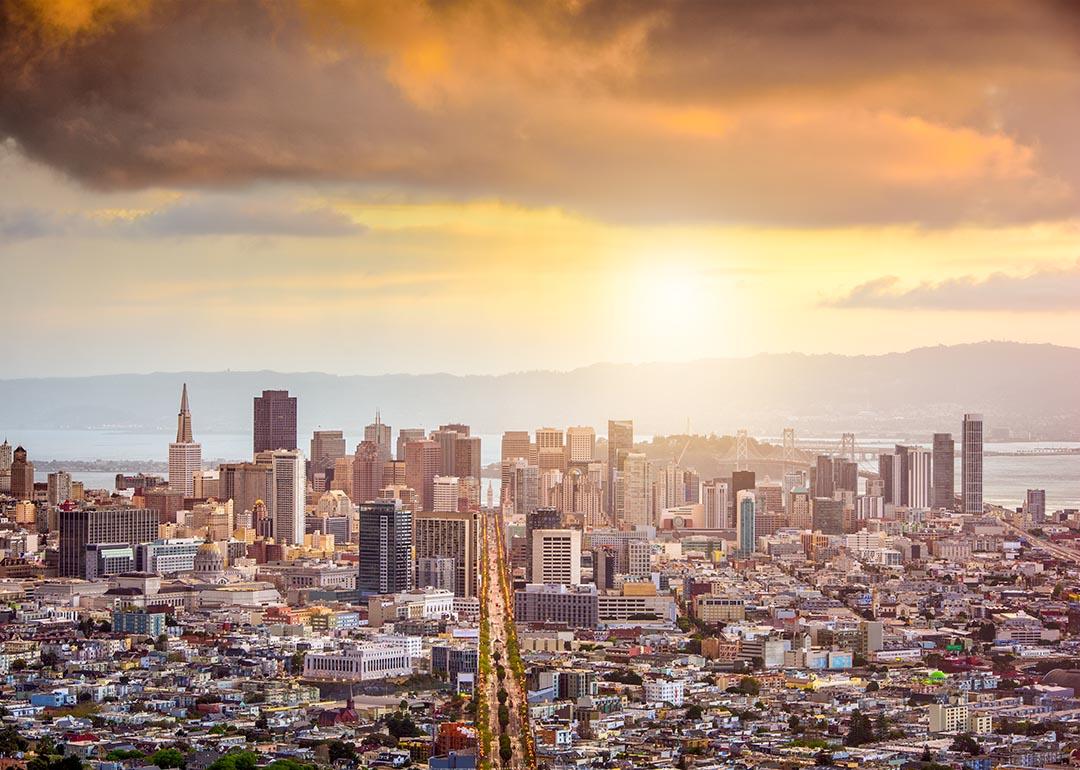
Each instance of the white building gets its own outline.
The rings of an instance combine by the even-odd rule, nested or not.
[[[676,680],[655,679],[644,681],[644,691],[646,703],[651,704],[661,704],[668,703],[676,707],[682,706],[684,701],[684,682]]]
[[[532,532],[532,579],[533,583],[550,584],[575,585],[581,584],[581,531],[566,529],[539,529]]]
[[[277,542],[292,545],[302,545],[304,541],[306,486],[305,461],[302,453],[298,450],[279,450],[272,453],[272,473],[270,515],[272,524],[272,534]]]
[[[435,476],[433,481],[434,487],[433,511],[438,512],[457,512],[461,488],[459,476]]]
[[[363,644],[335,651],[321,652],[310,652],[305,655],[303,671],[306,678],[357,682],[409,675],[413,672],[412,658],[406,645],[377,642]]]
[[[590,462],[594,459],[595,439],[595,431],[592,427],[582,426],[572,426],[566,430],[566,446],[567,458],[570,463],[585,463]]]

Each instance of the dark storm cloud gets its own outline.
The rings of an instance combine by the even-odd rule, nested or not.
[[[1066,4],[1028,0],[884,3],[724,0],[693,2],[508,3],[501,0],[384,3],[371,1],[281,2],[11,0],[0,23],[0,132],[12,136],[27,154],[95,188],[118,189],[157,186],[236,186],[259,180],[324,180],[456,198],[487,196],[540,205],[558,205],[611,220],[832,225],[908,222],[940,227],[962,221],[1010,223],[1074,215],[1080,166],[1070,137],[1080,132],[1075,15]]]
[[[996,273],[985,278],[963,277],[935,283],[925,283],[904,290],[896,277],[884,277],[859,285],[843,296],[827,304],[840,308],[908,309],[964,311],[1080,312],[1080,262],[1066,269],[1038,271],[1019,276]]]

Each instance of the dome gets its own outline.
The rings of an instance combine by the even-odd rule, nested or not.
[[[207,579],[216,579],[221,577],[225,570],[225,558],[218,544],[208,540],[200,545],[194,558],[193,570],[197,576]]]
[[[221,556],[221,552],[220,548],[216,542],[210,541],[209,540],[199,545],[197,552],[197,555],[207,554]]]

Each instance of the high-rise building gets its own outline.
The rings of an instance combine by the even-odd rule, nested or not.
[[[837,535],[844,534],[844,501],[831,498],[815,497],[812,502],[812,529],[825,534]]]
[[[191,413],[189,408],[187,388],[183,384],[176,439],[177,440],[169,445],[168,460],[169,487],[182,493],[184,497],[194,497],[194,475],[201,470],[201,445],[193,441]]]
[[[857,493],[858,489],[858,463],[844,458],[835,458],[833,464],[834,492],[841,491]]]
[[[931,452],[923,447],[907,447],[906,457],[907,461],[906,494],[906,503],[910,508],[924,509],[930,507],[932,480],[932,465]]]
[[[391,426],[383,424],[381,420],[381,413],[376,410],[375,422],[366,426],[364,430],[364,440],[373,442],[377,446],[380,464],[384,464],[392,459],[393,448],[392,439],[392,430]]]
[[[617,521],[632,527],[636,525],[647,525],[652,523],[650,516],[650,491],[648,483],[649,464],[644,453],[630,452],[621,457],[622,469],[617,472],[616,482],[620,488],[617,498]]]
[[[309,464],[309,477],[313,478],[317,473],[332,476],[336,460],[346,456],[347,448],[343,432],[339,430],[315,430],[310,443]]]
[[[544,584],[577,585],[581,583],[581,553],[582,531],[573,529],[534,529],[532,533],[532,545],[530,579],[532,583]]]
[[[28,461],[28,452],[20,445],[14,450],[10,471],[10,487],[11,495],[18,500],[32,500],[34,492],[34,465]]]
[[[1025,498],[1024,511],[1030,522],[1036,526],[1040,526],[1045,523],[1046,513],[1046,493],[1044,489],[1027,489]]]
[[[587,463],[594,460],[595,442],[595,430],[588,426],[572,426],[566,430],[566,450],[568,463]]]
[[[434,479],[436,475],[440,475],[441,461],[441,451],[439,443],[432,440],[410,441],[406,446],[406,475],[407,485],[415,490],[421,506],[421,510],[429,511],[433,510],[434,500]]]
[[[418,441],[426,439],[426,431],[422,428],[404,428],[399,431],[396,447],[396,461],[405,462],[405,446],[411,441]]]
[[[461,494],[461,486],[459,477],[453,476],[436,476],[433,481],[434,493],[432,511],[439,512],[455,512],[459,510],[459,506]]]
[[[962,463],[961,474],[962,512],[968,514],[983,514],[983,416],[977,413],[968,413],[963,416],[962,429]]]
[[[900,505],[904,496],[903,491],[905,480],[900,454],[892,453],[883,453],[878,455],[879,465],[879,476],[882,482],[882,490],[883,502],[887,504]]]
[[[253,444],[255,453],[279,450],[294,450],[298,448],[297,437],[297,397],[290,397],[287,390],[264,390],[261,395],[254,398]]]
[[[608,467],[607,490],[607,510],[616,519],[625,519],[625,511],[616,511],[616,475],[622,472],[624,463],[627,457],[633,450],[634,441],[632,420],[609,420],[607,432]]]
[[[429,438],[438,444],[440,452],[440,465],[437,474],[447,476],[453,475],[456,463],[456,449],[457,441],[460,435],[457,431],[440,427],[440,429],[432,432]]]
[[[526,564],[526,577],[531,579],[534,548],[534,540],[533,533],[538,530],[548,529],[553,530],[561,529],[562,523],[562,518],[560,513],[556,508],[549,506],[545,507],[538,507],[525,514],[525,540],[528,557]]]
[[[508,460],[522,459],[528,462],[532,453],[532,446],[529,432],[520,430],[512,430],[503,432],[501,447],[501,460]]]
[[[277,543],[291,545],[302,545],[304,541],[306,488],[305,460],[300,450],[277,450],[272,453],[272,484],[269,510],[272,523],[272,534]]]
[[[933,437],[932,478],[931,506],[936,509],[952,509],[955,505],[955,490],[954,475],[955,471],[954,450],[954,441],[951,433],[935,433]]]
[[[48,473],[47,482],[47,502],[51,505],[55,506],[72,499],[72,479],[70,474],[65,471],[56,471]]]
[[[704,505],[705,527],[709,529],[729,528],[728,516],[729,505],[729,487],[728,483],[719,479],[713,479],[702,484],[702,501]]]
[[[453,560],[455,572],[455,581],[451,589],[459,597],[474,597],[479,595],[480,522],[477,512],[451,513],[420,512],[414,516],[414,535],[416,556],[418,560],[424,558],[449,558]]]
[[[755,492],[744,488],[737,493],[737,535],[738,549],[741,555],[751,555],[756,549],[756,530],[757,504]]]
[[[814,487],[814,494],[818,497],[832,497],[835,489],[835,479],[833,458],[828,455],[817,455],[815,466]]]
[[[481,476],[481,440],[480,436],[463,435],[459,434],[454,443],[454,469],[452,475],[463,479],[471,477],[479,480]]]
[[[365,593],[387,594],[408,591],[413,587],[413,514],[397,500],[379,500],[359,505],[359,527],[360,531],[358,589]]]
[[[156,511],[143,508],[69,509],[61,508],[58,513],[59,534],[60,538],[58,572],[60,577],[86,578],[86,547],[97,544],[124,544],[131,545],[152,542],[158,538],[160,518]]]
[[[218,485],[220,498],[224,500],[232,500],[236,511],[241,512],[254,510],[257,502],[264,502],[271,500],[271,494],[273,469],[271,463],[230,463],[219,465],[219,474]]]
[[[353,479],[352,486],[353,498],[358,504],[374,500],[379,497],[379,490],[386,486],[384,478],[384,465],[378,445],[372,440],[365,439],[357,445],[353,463]]]
[[[11,467],[13,460],[13,449],[6,438],[0,445],[0,473],[10,472]]]

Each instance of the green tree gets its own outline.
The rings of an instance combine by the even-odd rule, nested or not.
[[[232,751],[223,755],[213,762],[208,768],[208,770],[255,770],[257,763],[258,757],[254,752],[246,751]]]
[[[950,750],[956,752],[966,753],[972,756],[979,756],[982,752],[982,748],[978,741],[970,734],[963,733],[956,736],[951,745]]]
[[[0,730],[0,756],[10,757],[18,753],[25,752],[28,747],[28,743],[19,733],[16,729],[10,726],[7,726]]]
[[[354,744],[338,740],[330,742],[328,749],[328,756],[330,761],[345,760],[355,762],[358,760],[358,754]]]
[[[874,741],[874,735],[870,719],[869,717],[863,714],[859,710],[855,710],[852,714],[850,722],[848,734],[845,738],[845,745],[852,746],[858,746]]]
[[[686,708],[685,717],[688,720],[693,721],[697,721],[701,719],[703,715],[703,710],[701,706],[697,704],[692,704]]]
[[[156,765],[164,770],[171,768],[182,768],[186,762],[186,758],[183,752],[174,747],[160,749],[150,756],[150,764]]]
[[[866,687],[866,693],[872,693],[877,692],[881,689],[879,683],[875,680],[870,680]]]
[[[747,676],[741,679],[736,688],[739,693],[753,697],[759,696],[760,691],[760,683],[755,677]]]

